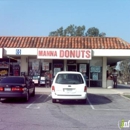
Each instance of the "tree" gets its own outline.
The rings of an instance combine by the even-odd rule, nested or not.
[[[105,32],[101,32],[99,35],[99,37],[105,37],[106,35],[106,33]]]
[[[76,27],[75,34],[77,36],[84,36],[85,28],[84,24],[83,26],[80,26]]]
[[[62,28],[64,27],[61,27],[55,31],[50,32],[49,36],[90,36],[94,37],[98,36],[101,37],[105,37],[106,35],[106,33],[102,32],[103,33],[99,33],[99,29],[94,27],[89,28],[85,34],[85,26],[84,25],[82,26],[76,26],[73,24],[72,24],[70,25],[65,29]]]
[[[99,29],[94,27],[92,27],[88,29],[86,33],[86,36],[94,37],[99,36]]]
[[[61,28],[57,29],[57,31],[53,31],[49,33],[51,34],[48,35],[53,36],[63,36],[64,34],[64,32],[63,27],[59,27]]]
[[[76,25],[75,27],[75,25],[71,25],[67,27],[64,31],[64,36],[75,36]]]
[[[130,80],[130,59],[126,59],[126,60],[120,62],[119,67],[120,67],[120,71],[122,75],[122,81],[125,82],[129,82]]]

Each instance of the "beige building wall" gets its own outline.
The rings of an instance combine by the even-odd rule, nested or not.
[[[28,73],[28,56],[21,56],[21,72],[26,72],[27,75]]]

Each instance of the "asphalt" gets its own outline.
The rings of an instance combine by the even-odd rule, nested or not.
[[[99,94],[130,94],[130,85],[119,84],[117,87],[118,88],[111,88],[107,89],[109,88],[104,88],[92,87],[88,87],[87,90],[88,93]],[[50,93],[51,92],[51,88],[50,87],[48,88],[42,87],[44,86],[38,87],[37,85],[36,90],[36,92],[39,93]]]

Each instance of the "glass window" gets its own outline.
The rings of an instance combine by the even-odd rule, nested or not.
[[[102,85],[102,69],[103,61],[102,57],[94,57],[90,62],[90,87],[101,87]]]
[[[29,59],[29,76],[39,76],[40,74],[40,60],[36,59]]]
[[[56,83],[63,84],[83,84],[84,83],[83,80],[82,76],[79,74],[59,74],[56,79]]]
[[[24,84],[25,82],[25,81],[23,77],[5,77],[1,79],[0,83],[15,83],[18,84],[16,83],[20,84]]]

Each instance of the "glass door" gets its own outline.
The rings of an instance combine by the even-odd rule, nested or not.
[[[75,64],[71,65],[67,65],[67,70],[70,71],[77,71],[77,65],[73,65]]]

